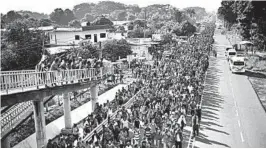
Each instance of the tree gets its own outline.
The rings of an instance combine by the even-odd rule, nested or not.
[[[110,17],[114,20],[118,21],[122,21],[126,20],[127,14],[128,13],[124,10],[117,10],[113,11],[110,15]]]
[[[98,48],[89,41],[83,41],[79,43],[79,48],[74,48],[67,51],[68,54],[73,54],[77,56],[82,57],[84,59],[94,58],[99,57],[99,52]]]
[[[186,11],[192,19],[193,15],[195,15],[195,10],[190,8],[186,10]]]
[[[84,22],[92,22],[94,19],[95,18],[94,15],[93,15],[89,13],[87,13],[86,15],[85,13],[84,19],[83,17],[81,21]]]
[[[128,20],[130,20],[131,21],[136,19],[136,16],[132,15],[129,15]]]
[[[80,20],[81,19],[87,18],[84,16],[89,13],[90,14],[94,8],[95,6],[95,4],[93,3],[80,3],[82,4],[75,5],[73,9],[73,11],[75,15],[76,18]],[[94,20],[90,20],[90,22],[92,21]]]
[[[116,10],[125,10],[126,8],[125,4],[119,3],[120,2],[106,1],[100,1],[94,8],[92,11],[92,13],[96,14],[97,15],[109,14]]]
[[[64,24],[67,24],[71,21],[75,19],[75,17],[73,11],[69,10],[71,9],[66,9],[64,12],[64,18],[63,16],[64,20]]]
[[[69,22],[68,25],[68,26],[78,28],[82,27],[81,26],[81,25],[80,21],[76,20],[73,20]]]
[[[108,40],[103,43],[104,47],[103,45],[103,57],[108,58],[106,59],[111,59],[111,61],[115,61],[118,60],[119,56],[121,58],[126,58],[128,54],[129,55],[132,54],[131,46],[127,42],[126,40],[122,39],[120,40]]]
[[[40,22],[40,26],[51,26],[52,25],[52,21],[49,19],[41,19]]]
[[[189,7],[185,8],[185,11],[188,10],[190,11],[187,13],[192,15],[189,17],[195,17],[197,21],[198,20],[201,20],[205,17],[203,16],[207,16],[208,15],[205,9],[206,8],[198,7]],[[194,9],[194,13],[193,11]]]
[[[172,33],[176,34],[178,36],[182,36],[183,33],[182,30],[181,26],[177,23],[176,23],[173,28]]]
[[[236,23],[237,16],[235,12],[233,10],[234,1],[222,1],[221,3],[221,7],[218,8],[218,12],[217,12],[220,19],[222,17],[224,20],[226,24],[224,25],[228,28],[229,28],[235,23]]]
[[[182,31],[181,35],[184,36],[189,36],[196,32],[196,27],[191,24],[190,22],[186,21],[184,21],[181,25],[181,33]]]
[[[25,22],[29,28],[36,28],[40,26],[40,21],[34,18],[31,17],[25,20],[28,20],[26,21]]]
[[[173,41],[173,37],[171,33],[165,33],[162,35],[162,39],[160,43],[161,44],[165,45],[163,44],[169,44]]]
[[[18,19],[23,19],[23,16],[16,12],[12,10],[12,11],[7,12],[7,14],[5,15],[1,14],[1,27],[4,28],[5,28],[5,27],[7,24],[12,22]]]
[[[64,12],[61,8],[57,8],[50,14],[50,18],[53,22],[54,20],[56,24],[63,25],[68,25],[68,21],[69,22],[75,19],[74,13],[69,9],[66,9]]]
[[[41,57],[41,53],[43,36],[44,35],[41,31],[35,30],[29,30],[29,27],[26,25],[29,24],[29,20],[25,19],[23,20],[17,20],[13,22],[8,24],[6,28],[7,30],[8,31],[4,32],[2,37],[1,44],[1,50],[2,48],[1,55],[2,56],[1,63],[1,69],[4,70],[10,70],[29,69],[35,66],[39,61]]]
[[[128,5],[128,9],[132,10],[133,13],[136,14],[141,12],[141,7],[140,9],[138,5]]]
[[[133,30],[129,32],[128,33],[128,37],[131,38],[144,38],[144,32],[143,28],[139,26],[135,26]]]
[[[103,16],[99,17],[91,23],[94,25],[113,25],[113,22]]]
[[[183,22],[182,21],[182,12],[177,9],[174,8],[173,12],[174,10],[174,20],[179,23]]]
[[[50,19],[56,23],[57,24],[63,24],[66,22],[63,21],[65,13],[64,13],[63,9],[59,8],[56,8],[50,15]]]
[[[125,11],[121,11],[118,15],[117,20],[119,21],[123,21],[127,20],[127,12]]]

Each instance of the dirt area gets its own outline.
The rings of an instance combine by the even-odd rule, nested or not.
[[[266,73],[266,56],[253,55],[249,55],[248,58],[248,59],[246,63],[246,69],[254,71],[257,71]]]
[[[266,113],[266,75],[265,78],[249,77],[249,79],[251,83],[257,94],[258,95],[261,102],[264,107]]]

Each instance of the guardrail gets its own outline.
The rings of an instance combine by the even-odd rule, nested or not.
[[[17,74],[24,73],[28,73],[37,72],[34,70],[19,70],[15,71],[2,71],[0,72],[1,76],[3,74]]]
[[[7,95],[9,90],[20,89],[21,89],[23,92],[25,88],[34,87],[37,89],[41,86],[50,85],[61,83],[66,83],[76,81],[89,80],[87,79],[92,80],[97,79],[97,77],[101,77],[101,78],[105,75],[114,73],[113,72],[113,68],[111,67],[105,67],[96,69],[95,68],[89,69],[79,69],[60,71],[56,71],[38,72],[34,71],[34,72],[30,71],[17,73],[7,72],[1,73],[1,81],[0,79],[1,87],[1,91],[6,91]]]
[[[107,125],[108,123],[108,118],[106,119],[100,124],[89,133],[89,134],[84,137],[83,141],[89,141],[91,140],[95,130],[98,133],[102,131],[102,127],[103,125]],[[142,91],[143,91],[144,87],[142,87],[140,91],[139,91],[129,100],[123,105],[126,109],[129,108],[129,107],[135,100]],[[114,119],[118,111],[117,109],[111,116],[110,119]]]
[[[33,105],[31,101],[27,101],[27,102],[20,103],[16,105],[11,109],[7,111],[1,115],[1,132],[4,132],[11,127],[13,127],[13,124],[19,120],[20,120],[22,116],[30,110],[32,110]]]

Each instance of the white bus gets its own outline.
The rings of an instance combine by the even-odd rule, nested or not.
[[[232,57],[229,61],[229,67],[232,73],[244,73],[245,71],[245,57],[239,57],[236,56]]]
[[[225,55],[227,56],[227,60],[230,61],[231,58],[236,56],[236,54],[237,54],[235,49],[229,49],[226,53]]]

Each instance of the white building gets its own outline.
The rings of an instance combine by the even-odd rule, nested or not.
[[[112,27],[108,25],[96,25],[94,26],[84,26],[81,28],[60,28],[54,29],[54,30],[49,32],[50,42],[51,45],[55,45],[59,46],[64,45],[70,45],[74,44],[77,45],[80,41],[87,40],[91,41],[93,43],[97,43],[97,42],[106,40],[107,38],[108,30]]]
[[[121,33],[111,32],[113,33],[108,33],[107,36],[108,39],[114,39],[118,40],[122,39],[126,39],[127,35],[127,33]]]

